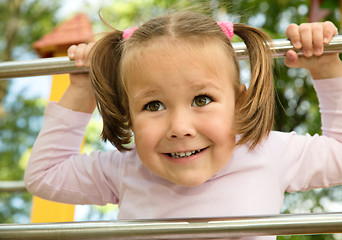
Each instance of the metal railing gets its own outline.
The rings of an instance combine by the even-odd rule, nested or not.
[[[49,58],[25,61],[21,61],[3,62],[0,63],[0,79],[1,79],[30,76],[48,75],[68,73],[77,72],[84,72],[89,71],[85,68],[80,69],[75,66],[74,61],[70,61],[67,57],[56,57],[54,58]],[[276,58],[283,57],[288,50],[293,49],[293,47],[289,40],[283,39],[275,39],[271,45],[272,49],[276,51],[273,57]],[[326,53],[331,53],[342,52],[342,34],[334,37],[330,44],[325,46],[324,51]],[[241,42],[237,43],[233,43],[233,46],[237,55],[239,59],[248,59],[248,53],[245,44]]]
[[[0,239],[61,239],[65,240],[70,239],[122,239],[120,240],[143,239],[215,239],[237,237],[257,236],[319,234],[336,233],[342,232],[342,213],[326,213],[324,214],[297,214],[293,215],[289,214],[265,216],[237,217],[225,218],[180,219],[160,220],[111,221],[91,222],[51,223],[37,224],[0,224]]]
[[[26,191],[26,190],[25,186],[24,181],[0,181],[0,192],[13,192],[22,191]]]

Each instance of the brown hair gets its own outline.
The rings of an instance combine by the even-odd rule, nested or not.
[[[234,24],[234,31],[245,43],[249,53],[252,77],[248,90],[241,95],[239,88],[240,84],[239,75],[239,65],[232,45],[221,29],[211,17],[202,14],[190,12],[179,12],[161,16],[148,21],[136,30],[130,38],[125,40],[121,37],[123,32],[115,29],[109,32],[96,43],[93,49],[90,72],[99,111],[103,119],[102,139],[108,140],[116,146],[118,150],[131,150],[126,146],[131,140],[132,136],[127,94],[122,74],[123,62],[127,62],[125,56],[132,51],[150,43],[158,37],[170,37],[192,42],[200,39],[204,42],[210,40],[217,40],[222,43],[225,49],[234,61],[236,72],[236,80],[234,84],[236,96],[239,100],[239,107],[236,111],[236,117],[235,132],[241,136],[237,144],[249,144],[252,150],[271,130],[273,123],[274,102],[273,89],[273,75],[272,68],[273,62],[268,45],[269,37],[260,30],[241,24]]]

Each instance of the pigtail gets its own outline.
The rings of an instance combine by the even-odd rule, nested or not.
[[[242,24],[234,24],[234,33],[242,39],[246,45],[248,50],[251,69],[251,77],[250,84],[247,91],[240,98],[238,104],[236,123],[236,131],[241,137],[236,144],[240,145],[248,143],[250,144],[250,149],[252,149],[259,143],[260,143],[263,137],[268,135],[272,128],[274,116],[274,95],[273,72],[273,60],[269,44],[271,43],[271,39],[262,31],[252,27]]]
[[[103,125],[102,138],[105,142],[107,140],[114,144],[118,150],[131,150],[123,145],[131,143],[131,137],[129,113],[127,102],[127,97],[124,85],[120,76],[120,61],[122,53],[123,43],[122,32],[118,30],[113,30],[101,38],[94,46],[91,59],[90,76],[96,99],[98,109],[103,119]]]

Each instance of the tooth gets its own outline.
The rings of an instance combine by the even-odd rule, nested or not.
[[[179,158],[188,157],[192,155],[192,154],[196,154],[202,151],[198,150],[192,150],[194,151],[180,152],[175,152],[168,154],[173,158]]]

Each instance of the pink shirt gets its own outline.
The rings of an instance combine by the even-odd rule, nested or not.
[[[73,204],[96,204],[101,205],[109,203],[119,204],[119,219],[179,218],[232,216],[274,214],[279,214],[285,193],[342,184],[342,78],[313,81],[319,98],[322,117],[322,127],[324,136],[302,136],[295,133],[284,133],[272,131],[269,136],[251,152],[244,146],[236,148],[232,157],[218,173],[202,185],[194,187],[183,187],[158,177],[142,164],[135,150],[122,153],[116,150],[105,152],[97,151],[89,155],[78,154],[86,126],[91,115],[66,109],[54,103],[49,103],[46,112],[46,120],[33,148],[30,160],[25,173],[26,186],[30,192],[43,198]]]

